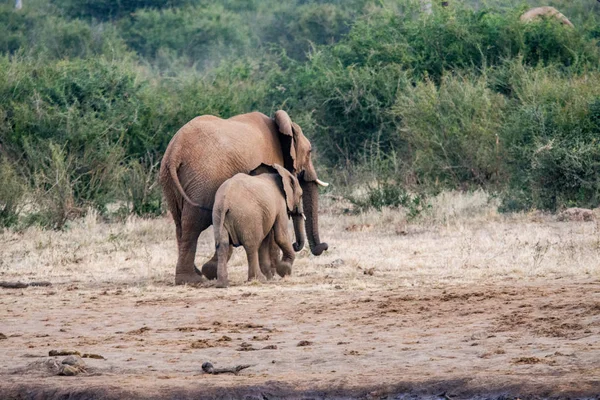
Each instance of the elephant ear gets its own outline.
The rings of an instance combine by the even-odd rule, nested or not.
[[[281,188],[285,197],[288,213],[292,213],[295,207],[295,200],[294,191],[296,190],[294,180],[294,178],[288,170],[278,164],[274,164],[273,166],[276,170],[280,178]]]
[[[295,174],[297,170],[296,152],[294,134],[293,124],[287,112],[283,110],[279,110],[275,113],[274,120],[281,134],[280,139],[284,160],[284,167],[289,171]]]
[[[279,173],[273,166],[263,163],[260,164],[260,165],[249,172],[249,176],[254,176],[263,174],[268,173],[274,173],[278,174]]]

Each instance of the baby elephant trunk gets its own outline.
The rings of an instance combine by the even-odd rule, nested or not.
[[[292,218],[296,240],[293,244],[293,248],[295,252],[301,251],[304,247],[306,242],[305,223],[305,218],[302,205],[298,206],[298,214],[293,215]]]

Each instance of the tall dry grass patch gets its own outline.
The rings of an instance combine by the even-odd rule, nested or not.
[[[429,287],[545,279],[565,279],[600,278],[600,224],[596,222],[558,222],[555,216],[539,213],[497,214],[496,199],[483,192],[469,193],[450,192],[441,194],[432,200],[432,207],[417,219],[408,219],[405,210],[386,208],[380,212],[368,211],[358,214],[345,214],[341,207],[331,206],[321,217],[321,236],[331,247],[321,257],[313,257],[307,248],[297,254],[293,276],[265,284],[247,283],[247,262],[243,248],[236,249],[229,264],[230,279],[233,286],[250,286],[260,290],[271,290],[279,286],[296,290],[335,290],[347,288],[366,290],[403,286],[425,286]],[[59,287],[74,285],[90,287],[102,286],[150,290],[171,285],[177,252],[172,221],[167,217],[148,219],[132,216],[122,223],[104,223],[98,213],[92,210],[86,216],[68,224],[62,231],[47,231],[34,226],[18,232],[7,228],[0,236],[0,273],[3,280],[49,280]],[[195,264],[201,265],[214,254],[214,239],[210,228],[200,236]]]

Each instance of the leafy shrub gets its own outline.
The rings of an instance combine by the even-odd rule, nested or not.
[[[420,183],[457,188],[472,185],[488,185],[497,183],[501,180],[504,158],[504,150],[499,139],[507,107],[506,98],[491,91],[488,87],[487,77],[473,78],[457,75],[446,75],[439,86],[430,81],[419,83],[415,86],[410,86],[400,93],[392,111],[402,123],[398,132],[413,151],[411,169]]]
[[[417,77],[429,77],[438,83],[445,70],[481,68],[501,64],[505,59],[522,55],[526,64],[533,65],[554,63],[568,66],[597,65],[599,58],[596,46],[577,31],[567,28],[552,20],[539,23],[523,24],[518,21],[519,12],[501,13],[491,9],[475,9],[463,7],[457,1],[451,6],[429,15],[420,12],[419,4],[407,2],[408,6],[401,12],[389,7],[377,8],[357,21],[346,38],[331,50],[344,64],[374,65],[394,63],[399,64],[414,72]]]
[[[228,11],[218,4],[202,7],[187,7],[179,9],[153,10],[138,10],[128,18],[121,21],[120,27],[122,34],[130,48],[134,49],[140,56],[151,59],[156,58],[160,51],[165,52],[174,52],[177,56],[185,57],[192,63],[205,64],[222,58],[238,49],[243,49],[248,45],[251,38],[251,33],[248,25],[244,25],[239,15]]]
[[[418,216],[430,206],[423,195],[408,193],[403,186],[390,180],[384,180],[382,181],[377,181],[375,185],[368,185],[366,194],[360,197],[352,196],[347,196],[348,200],[354,205],[357,211],[364,211],[368,209],[373,208],[377,210],[381,210],[385,207],[404,207],[407,211],[408,218],[414,218]]]
[[[352,162],[362,161],[379,153],[389,153],[402,147],[399,138],[395,133],[395,118],[389,112],[399,92],[405,88],[408,82],[407,74],[397,65],[374,67],[344,66],[322,54],[316,54],[310,61],[310,68],[300,71],[295,79],[300,85],[289,97],[303,99],[303,103],[297,104],[290,102],[291,109],[299,108],[310,111],[314,129],[313,138],[321,156],[333,164],[346,164]]]
[[[53,15],[45,8],[40,10],[29,8],[17,12],[11,7],[0,5],[0,54],[13,54],[17,53],[33,55],[37,58],[51,59],[92,57],[99,55],[104,55],[110,58],[121,58],[127,56],[127,50],[124,42],[119,36],[115,26],[108,24],[91,24],[78,20],[69,21],[59,16]]]
[[[288,56],[297,60],[304,60],[311,45],[323,45],[337,42],[348,32],[354,16],[352,8],[346,5],[340,6],[332,4],[321,4],[309,3],[294,7],[288,7],[277,10],[272,16],[272,20],[261,33],[261,39],[266,42],[277,44],[283,48]]]
[[[12,226],[18,222],[19,212],[22,207],[23,198],[25,193],[25,186],[23,182],[23,178],[19,177],[12,164],[4,157],[0,161],[0,227]]]
[[[508,196],[514,204],[508,208],[515,208],[519,203],[524,208],[534,207],[553,210],[560,207],[576,205],[589,206],[597,206],[600,202],[598,196],[598,188],[600,184],[600,144],[598,140],[598,125],[600,97],[599,77],[597,73],[574,77],[564,77],[551,70],[536,70],[526,72],[516,92],[519,102],[510,116],[504,129],[503,138],[509,151],[509,162],[507,169],[510,175],[511,190],[520,194],[516,200]]]
[[[118,18],[133,12],[138,9],[147,8],[157,8],[155,9],[176,7],[191,3],[191,0],[129,0],[125,1],[105,0],[51,0],[54,5],[68,15],[75,18],[79,18],[83,17],[104,20]]]
[[[539,1],[497,0],[453,2],[446,8],[435,6],[431,14],[423,13],[419,0],[263,0],[226,0],[216,4],[208,0],[149,0],[121,1],[27,0],[23,10],[15,11],[11,0],[0,4],[0,142],[3,160],[1,180],[21,183],[23,192],[36,203],[29,221],[58,228],[90,206],[102,211],[112,202],[127,203],[126,212],[151,215],[161,212],[160,193],[154,183],[155,167],[173,134],[191,118],[205,113],[225,117],[256,110],[269,114],[280,108],[286,109],[313,142],[317,166],[346,171],[346,181],[354,183],[361,174],[380,178],[357,203],[365,207],[402,206],[418,211],[427,205],[408,192],[429,193],[443,189],[484,187],[502,192],[504,209],[540,208],[553,209],[571,205],[597,206],[600,109],[598,26],[600,3],[582,0],[567,3],[549,0],[576,24],[573,30],[548,20],[523,25],[517,18],[528,5],[542,5]],[[23,194],[15,188],[16,200],[0,198],[5,224],[14,223]]]
[[[36,57],[55,59],[72,58],[86,58],[99,55],[103,55],[110,59],[119,59],[127,57],[128,51],[124,42],[119,36],[115,27],[109,24],[88,24],[79,20],[67,21],[57,17],[47,17],[39,25],[28,34],[29,42],[36,44],[28,51]]]
[[[0,4],[0,53],[5,53],[12,54],[28,44],[27,37],[24,33],[34,28],[36,22],[35,19],[30,17],[29,13],[15,13],[13,5]]]
[[[36,189],[36,200],[39,208],[30,222],[35,222],[40,225],[57,229],[61,229],[65,224],[69,218],[75,217],[81,215],[81,209],[77,209],[76,202],[73,190],[74,183],[72,175],[73,165],[74,159],[66,154],[65,150],[54,144],[50,144],[49,149],[49,155],[44,159],[40,161],[40,167],[35,171],[34,182]]]
[[[137,160],[133,160],[127,165],[123,175],[123,189],[125,193],[129,209],[134,213],[141,216],[155,216],[162,213],[162,196],[158,182],[158,173],[159,163],[154,162],[150,156],[144,164]]]

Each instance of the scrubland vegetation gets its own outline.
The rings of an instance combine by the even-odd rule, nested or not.
[[[450,1],[450,6],[424,13],[419,2],[404,0],[314,0],[259,1],[151,0],[124,1],[24,0],[23,10],[15,11],[13,1],[0,2],[0,226],[32,226],[59,228],[91,208],[105,219],[162,214],[161,193],[156,181],[157,165],[172,135],[188,120],[203,113],[225,117],[256,110],[269,114],[285,108],[314,144],[320,176],[335,183],[334,190],[351,200],[357,209],[405,206],[413,217],[432,206],[430,199],[444,190],[485,190],[498,198],[499,210],[506,212],[533,209],[554,210],[570,206],[596,207],[600,201],[600,3],[590,0],[562,1]],[[549,20],[527,24],[519,23],[519,15],[530,6],[554,5],[574,23],[574,30]]]

